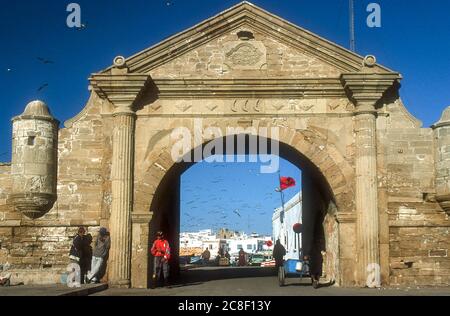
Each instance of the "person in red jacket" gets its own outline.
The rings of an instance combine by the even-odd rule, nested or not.
[[[157,238],[154,243],[151,249],[151,253],[154,257],[154,268],[153,281],[152,288],[155,288],[161,274],[161,270],[163,271],[164,283],[167,288],[169,285],[168,279],[169,277],[169,261],[171,257],[171,252],[169,242],[165,240],[163,232],[157,232]]]

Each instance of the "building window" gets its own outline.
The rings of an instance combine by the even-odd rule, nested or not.
[[[237,247],[238,250],[243,249],[243,246],[240,244],[238,244]]]
[[[29,136],[28,139],[28,145],[30,146],[34,146],[35,144],[35,138],[37,137],[33,136]]]
[[[252,245],[247,245],[247,250],[252,250]]]

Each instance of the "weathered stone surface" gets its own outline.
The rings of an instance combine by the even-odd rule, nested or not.
[[[94,236],[101,225],[112,229],[112,253],[108,279],[115,286],[147,287],[149,277],[149,243],[156,230],[168,229],[175,242],[179,227],[178,192],[167,187],[167,180],[176,180],[185,167],[175,163],[171,156],[175,140],[171,136],[174,129],[183,127],[192,134],[199,122],[205,127],[214,127],[217,134],[206,136],[196,147],[209,140],[236,134],[254,132],[256,136],[280,139],[285,155],[324,182],[320,188],[329,193],[335,207],[329,208],[324,220],[326,275],[342,286],[366,286],[368,264],[379,264],[382,285],[444,285],[450,282],[449,236],[450,168],[450,135],[448,110],[433,128],[421,128],[421,123],[409,114],[398,95],[398,74],[380,65],[363,66],[363,58],[288,23],[248,3],[243,3],[213,18],[91,77],[92,94],[84,109],[59,131],[56,145],[51,129],[35,120],[26,120],[20,128],[15,128],[14,165],[0,164],[0,263],[12,264],[15,279],[27,283],[56,283],[67,265],[69,248],[78,226],[85,225]],[[52,209],[39,219],[31,220],[15,210],[11,194],[18,190],[32,191],[36,187],[52,189],[56,186],[57,200]],[[57,161],[51,162],[51,152],[46,150],[27,151],[28,131],[39,131],[43,137],[35,142],[41,148],[57,147]],[[39,187],[23,177],[17,178],[13,189],[14,175],[27,175],[40,175]],[[278,135],[267,135],[259,128],[277,128]],[[54,184],[49,177],[57,166],[57,177]],[[229,131],[228,127],[243,129]]]

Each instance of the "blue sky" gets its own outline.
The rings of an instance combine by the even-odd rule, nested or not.
[[[248,155],[245,163],[209,163],[203,162],[196,164],[184,173],[181,180],[181,231],[195,231],[205,229],[219,230],[221,227],[248,233],[255,232],[272,236],[272,216],[275,208],[281,206],[281,194],[274,191],[279,185],[279,173],[261,174],[261,166],[269,164],[250,163]],[[285,190],[284,195],[285,203],[301,191],[301,170],[286,160],[280,158],[280,171],[282,176],[289,176],[296,180],[296,187]]]
[[[87,79],[90,74],[108,67],[116,55],[130,56],[239,2],[238,0],[171,0],[172,5],[168,6],[166,0],[79,0],[82,10],[82,20],[88,27],[81,31],[70,29],[65,24],[67,16],[66,7],[72,1],[54,0],[20,0],[16,1],[2,1],[0,13],[0,92],[0,161],[9,161],[11,149],[11,118],[21,113],[27,103],[35,99],[41,99],[50,106],[54,115],[62,122],[76,115],[83,107],[88,98]],[[450,105],[450,18],[450,1],[436,0],[421,1],[399,0],[356,0],[356,20],[357,52],[362,55],[375,54],[380,63],[403,74],[401,95],[409,111],[428,126],[437,121],[445,107]],[[349,47],[347,0],[253,0],[255,4],[321,36],[346,47]],[[367,28],[365,21],[367,16],[366,7],[371,2],[378,2],[382,8],[382,27],[378,29]],[[248,166],[226,168],[230,176],[239,177],[244,174]],[[199,165],[189,171],[193,180],[200,178],[204,171]],[[266,178],[258,189],[265,192],[273,185],[273,179]],[[255,205],[262,197],[256,194],[248,200]],[[37,57],[53,60],[54,64],[42,64]],[[233,189],[233,180],[224,180],[224,185]],[[44,84],[49,85],[40,92],[36,91]]]

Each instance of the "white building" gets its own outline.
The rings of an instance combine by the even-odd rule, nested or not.
[[[250,236],[242,235],[240,237],[233,239],[226,239],[228,251],[231,255],[235,255],[239,253],[240,249],[242,249],[248,254],[252,254],[271,251],[274,247],[268,247],[267,244],[268,241],[272,241],[272,238],[268,236],[260,236],[254,234]]]
[[[207,240],[211,240],[215,239],[215,234],[214,236],[212,230],[201,230],[203,231],[195,232],[191,232],[181,233],[180,236],[180,247],[183,248],[203,248],[204,246],[204,241]]]
[[[249,236],[244,233],[238,234],[234,234],[234,236],[228,239],[223,239],[219,238],[210,230],[205,230],[197,232],[180,233],[180,249],[200,249],[204,250],[208,248],[211,254],[211,258],[215,258],[221,248],[228,252],[235,257],[242,248],[247,254],[252,254],[264,252],[271,252],[274,246],[268,247],[267,242],[273,239],[269,236],[261,236],[258,234],[253,234]]]
[[[226,244],[227,246],[226,240],[219,239],[214,236],[213,238],[205,239],[203,242],[202,249],[204,249],[208,248],[211,254],[211,259],[213,259],[218,255],[219,251],[221,248],[226,250]]]
[[[285,259],[285,260],[294,259],[299,259],[299,250],[302,246],[302,236],[298,237],[293,230],[294,225],[298,223],[302,223],[302,195],[299,193],[286,203],[284,208],[285,210],[283,223],[282,220],[282,207],[277,208],[274,212],[272,220],[273,226],[273,237],[275,242],[279,239],[285,248],[287,253]]]

